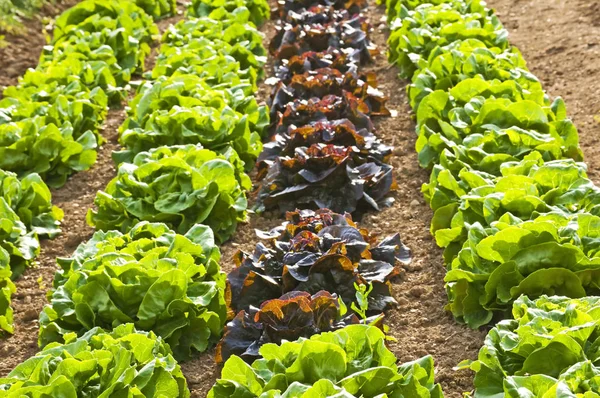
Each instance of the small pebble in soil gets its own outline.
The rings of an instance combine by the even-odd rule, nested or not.
[[[416,286],[412,288],[411,288],[409,292],[411,295],[417,298],[421,297],[422,295],[426,293],[426,289],[424,287],[420,286]]]
[[[407,299],[403,297],[401,297],[397,299],[398,305],[400,307],[404,307],[410,304],[410,301]]]
[[[22,318],[24,322],[29,322],[35,320],[37,320],[39,313],[37,310],[33,309],[27,309],[23,315],[23,318]]]

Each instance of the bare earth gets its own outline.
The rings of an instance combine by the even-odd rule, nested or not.
[[[406,82],[398,79],[382,54],[370,69],[377,72],[381,89],[390,97],[389,108],[398,113],[395,117],[376,120],[378,131],[386,143],[396,145],[396,150],[392,162],[396,169],[399,189],[395,194],[396,204],[380,213],[366,215],[360,224],[384,236],[399,232],[413,253],[413,262],[393,288],[400,306],[388,312],[387,322],[397,342],[390,346],[402,363],[431,353],[436,360],[437,378],[448,397],[458,397],[472,388],[472,375],[465,371],[458,372],[451,369],[463,359],[474,359],[487,330],[473,331],[457,323],[443,310],[447,300],[443,285],[444,270],[441,253],[428,232],[432,213],[421,197],[420,185],[428,179],[428,172],[419,169],[414,149],[415,139],[413,119],[406,101],[405,88]],[[511,33],[512,42],[521,49],[531,69],[543,82],[550,96],[564,96],[571,116],[578,127],[591,178],[600,183],[600,122],[597,116],[600,112],[600,1],[570,0],[488,0]],[[115,173],[110,154],[116,147],[117,128],[125,116],[123,111],[115,110],[110,113],[104,133],[108,141],[99,154],[99,160],[92,170],[73,176],[65,187],[53,192],[55,204],[66,210],[62,236],[55,241],[44,241],[38,267],[30,269],[17,283],[18,292],[14,299],[16,334],[0,342],[0,377],[4,376],[17,364],[37,352],[37,317],[46,301],[45,293],[52,283],[56,257],[69,255],[79,243],[88,238],[93,231],[85,224],[85,212],[92,206],[95,192],[105,186]],[[256,241],[254,228],[265,229],[278,224],[282,220],[267,216],[251,216],[248,224],[241,225],[232,241],[224,245],[222,266],[226,272],[232,268],[231,256],[238,249],[251,250]],[[182,365],[194,397],[204,397],[218,375],[218,370],[214,364],[214,350]],[[8,57],[0,56],[0,84],[14,84],[17,75],[30,66],[35,66],[41,46],[31,45],[27,56]],[[371,6],[367,12],[374,27],[373,39],[383,51],[385,43],[381,8]],[[268,37],[272,36],[273,26],[270,22],[263,29]],[[260,96],[265,99],[269,89],[263,87]],[[15,69],[14,63],[26,65]],[[162,21],[163,27],[170,21]]]

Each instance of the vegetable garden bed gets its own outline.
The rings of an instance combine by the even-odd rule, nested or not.
[[[372,169],[386,164],[395,169],[398,189],[390,196],[385,189],[379,198],[374,193],[381,192],[381,186],[372,186],[362,190],[358,200],[349,203],[349,208],[343,208],[344,202],[334,196],[319,197],[315,200],[314,189],[297,189],[296,195],[266,201],[264,185],[259,194],[263,201],[257,202],[251,194],[249,202],[250,206],[261,203],[256,210],[270,209],[260,214],[251,214],[249,222],[235,225],[245,209],[239,207],[227,217],[217,217],[218,213],[207,213],[197,220],[211,224],[218,238],[226,243],[218,245],[221,251],[221,269],[228,274],[234,268],[234,262],[243,266],[230,276],[231,287],[229,299],[226,295],[221,303],[208,286],[224,286],[224,274],[222,279],[205,256],[212,250],[206,243],[207,236],[201,229],[188,232],[190,226],[181,220],[188,220],[184,207],[178,212],[185,217],[162,218],[161,213],[140,213],[127,199],[129,193],[116,195],[115,182],[105,189],[108,183],[116,174],[110,156],[112,150],[118,149],[117,130],[126,117],[120,110],[109,110],[102,135],[109,140],[98,152],[98,163],[89,170],[70,177],[63,189],[52,189],[54,203],[66,211],[62,227],[63,233],[56,241],[41,241],[40,267],[27,269],[22,278],[16,281],[18,294],[13,299],[16,315],[16,333],[0,342],[0,352],[7,354],[7,359],[3,361],[0,372],[5,375],[19,363],[32,356],[39,350],[36,340],[38,331],[38,316],[46,300],[42,294],[53,285],[56,256],[71,259],[60,261],[64,270],[62,277],[55,279],[51,310],[46,310],[42,320],[44,345],[51,341],[73,341],[73,336],[65,337],[64,333],[71,331],[81,335],[90,329],[89,314],[81,312],[76,321],[68,315],[68,308],[81,299],[73,296],[73,304],[66,304],[62,297],[71,295],[70,288],[57,290],[65,280],[75,281],[85,278],[93,284],[102,283],[101,273],[95,273],[99,263],[104,269],[113,269],[118,263],[111,263],[113,260],[103,259],[89,247],[80,246],[76,255],[73,252],[81,242],[91,238],[91,229],[84,222],[86,210],[93,207],[94,201],[106,208],[95,215],[87,216],[98,227],[107,230],[115,227],[123,231],[110,239],[117,239],[140,219],[152,222],[166,222],[169,227],[152,227],[151,233],[140,228],[138,236],[125,246],[117,244],[123,256],[135,247],[136,252],[148,259],[166,252],[159,247],[152,250],[143,247],[146,238],[169,242],[174,233],[187,234],[187,239],[205,243],[200,250],[197,245],[187,242],[181,247],[183,251],[194,252],[196,257],[186,264],[197,264],[187,270],[198,269],[196,276],[189,273],[184,301],[194,310],[198,321],[193,321],[189,325],[200,330],[198,322],[216,325],[207,319],[220,319],[223,322],[223,315],[219,315],[227,301],[235,310],[245,309],[254,319],[263,319],[255,324],[249,316],[246,321],[242,312],[236,319],[239,323],[245,323],[244,336],[240,341],[239,330],[230,325],[227,330],[228,337],[216,350],[213,347],[217,339],[212,333],[217,333],[222,326],[217,326],[207,333],[192,336],[184,327],[181,332],[169,332],[157,326],[166,321],[163,314],[153,313],[148,305],[152,295],[149,290],[147,298],[138,298],[143,301],[124,300],[123,303],[132,303],[137,309],[137,316],[129,320],[121,317],[120,322],[134,322],[139,329],[151,329],[171,343],[176,358],[182,359],[191,355],[192,359],[181,364],[192,396],[205,396],[217,377],[226,381],[213,391],[214,396],[237,396],[226,382],[228,378],[247,385],[255,395],[276,386],[290,385],[293,381],[311,385],[324,375],[341,382],[333,384],[316,383],[313,388],[332,393],[342,386],[356,394],[377,394],[377,384],[372,384],[373,390],[367,391],[360,388],[360,377],[349,370],[347,374],[334,366],[326,375],[304,367],[302,353],[293,365],[291,362],[288,365],[294,372],[288,372],[284,383],[281,375],[267,377],[260,371],[252,377],[246,372],[246,380],[232,378],[231,369],[247,366],[234,361],[225,365],[223,375],[214,361],[225,361],[232,353],[245,354],[241,357],[250,364],[256,358],[257,346],[270,342],[279,343],[281,335],[273,335],[271,330],[285,330],[294,339],[300,336],[308,337],[316,331],[335,330],[344,325],[360,323],[360,315],[332,327],[316,329],[295,328],[284,322],[275,321],[276,315],[281,310],[284,314],[299,314],[295,308],[304,308],[301,313],[314,319],[328,319],[315,316],[326,307],[332,317],[338,319],[343,311],[330,296],[315,294],[318,286],[333,290],[345,299],[348,309],[355,289],[350,283],[368,281],[380,283],[370,296],[372,308],[380,310],[394,303],[390,299],[392,296],[398,304],[387,310],[384,322],[389,327],[389,332],[397,341],[388,341],[388,346],[392,353],[382,354],[382,358],[387,358],[377,363],[389,370],[380,369],[378,372],[396,372],[401,380],[421,367],[431,374],[431,363],[425,358],[419,364],[409,364],[395,371],[393,354],[401,364],[431,354],[435,357],[436,381],[440,381],[446,395],[455,396],[472,388],[472,375],[468,371],[451,370],[461,359],[476,359],[486,331],[474,331],[458,324],[442,310],[447,301],[442,281],[446,272],[441,264],[442,252],[435,245],[434,241],[427,231],[433,215],[418,192],[421,184],[428,179],[428,172],[418,168],[419,161],[414,151],[414,124],[411,122],[410,108],[404,95],[404,82],[396,78],[397,71],[389,67],[383,56],[376,56],[373,63],[365,65],[361,72],[373,72],[379,82],[378,89],[389,98],[387,104],[391,117],[373,117],[375,134],[382,142],[375,141],[369,135],[363,148],[352,140],[357,149],[344,165]],[[121,166],[118,179],[120,192],[136,192],[129,175],[143,176],[142,169],[159,170],[155,164],[161,163],[160,170],[175,170],[173,159],[201,159],[197,165],[190,166],[210,181],[206,170],[201,170],[200,165],[211,159],[211,171],[234,158],[225,153],[207,156],[206,150],[164,149],[160,153],[143,153],[156,146],[153,142],[164,144],[197,144],[194,137],[183,130],[181,137],[187,137],[192,141],[178,142],[163,141],[171,128],[159,121],[174,117],[166,114],[173,106],[166,87],[177,79],[160,82],[160,75],[171,73],[162,66],[160,56],[150,80],[159,79],[145,88],[146,93],[163,91],[166,94],[143,110],[138,106],[122,128],[121,144],[125,143],[123,136],[130,136],[126,151],[116,155],[115,160],[127,162],[125,167]],[[351,255],[353,248],[363,244],[356,240],[356,234],[339,220],[332,225],[324,223],[327,234],[319,234],[322,227],[307,227],[301,241],[295,240],[295,233],[288,236],[281,235],[281,229],[272,230],[282,223],[281,211],[298,206],[320,207],[320,203],[327,203],[338,211],[359,209],[359,213],[364,213],[358,225],[365,241],[369,242],[374,261],[391,260],[384,247],[396,248],[395,258],[389,266],[378,264],[374,269],[370,258]],[[298,244],[317,248],[317,253],[330,250],[332,242],[329,239],[342,237],[350,249],[344,256],[331,256],[321,261],[334,269],[333,264],[357,263],[356,273],[347,273],[345,285],[315,283],[317,280],[305,279],[300,269],[289,268],[283,273],[261,271],[267,263],[269,267],[282,260],[280,256],[288,257],[296,254]],[[260,152],[246,144],[252,141],[253,132],[260,135],[256,127],[261,124],[257,107],[236,108],[255,120],[246,123],[248,134],[237,135],[236,140],[225,135],[216,142],[202,142],[205,147],[219,151],[223,143],[231,142],[243,159],[251,162]],[[261,154],[258,177],[270,182],[271,186],[279,185],[272,190],[276,192],[289,183],[289,178],[277,179],[277,174],[268,168],[275,155],[293,156],[293,147],[288,144],[270,147],[266,157]],[[235,174],[238,186],[218,188],[224,202],[242,206],[241,193],[245,190],[244,166],[233,161],[232,176]],[[383,20],[384,11],[371,3],[363,14],[375,25],[370,38],[382,50],[386,48],[386,33],[378,23]],[[176,98],[195,97],[195,106],[206,106],[221,112],[223,108],[217,96],[204,86],[200,92],[185,89],[186,93],[182,95],[180,90]],[[324,336],[340,336],[336,346],[327,348],[327,351],[346,358],[354,348],[341,342],[346,340],[346,331]],[[317,352],[326,346],[317,337],[314,342],[304,343],[303,348],[286,347],[287,353],[301,349],[307,352]],[[276,35],[273,22],[268,21],[260,28],[265,33],[264,47],[269,48],[269,40]],[[412,264],[408,262],[406,254],[398,251],[403,246],[393,239],[385,239],[401,232],[402,242],[412,250]],[[259,298],[260,302],[270,298],[269,306],[257,313],[245,307]],[[267,99],[270,94],[264,84],[247,91],[247,94],[258,92],[259,101]],[[368,332],[372,337],[368,343],[358,343],[362,347],[375,347],[381,344],[378,332]],[[106,322],[112,320],[114,315],[107,317],[98,312],[94,317],[97,326],[110,327]],[[197,64],[189,67],[206,79],[212,69]],[[349,136],[346,123],[340,134],[329,142],[336,144],[347,140]],[[114,203],[104,201],[95,191],[103,190],[116,198],[121,195]],[[435,396],[438,392],[430,380],[420,379],[420,383]],[[158,134],[146,142],[135,138],[143,138],[143,130],[153,129]],[[360,158],[362,153],[376,153],[367,168]],[[369,99],[369,109],[362,107],[361,113],[386,113],[373,110],[374,96]],[[282,354],[271,349],[265,349],[265,357],[279,358]],[[205,15],[209,12],[205,6],[194,4],[195,13]],[[273,247],[257,245],[262,239],[276,239]],[[256,22],[264,19],[260,6],[254,5]],[[332,125],[319,125],[321,137],[332,129]],[[349,334],[362,334],[359,324],[347,329]],[[243,290],[240,297],[240,289],[253,284],[248,283],[249,277],[259,290]],[[162,174],[146,175],[148,184],[159,179]],[[314,169],[305,168],[304,176],[321,171],[318,164]],[[77,287],[84,296],[91,289],[90,284]],[[160,277],[160,279],[173,281],[177,272],[174,270],[168,272],[169,277]],[[354,111],[353,124],[361,124],[362,116]],[[309,292],[308,295],[296,295],[292,292],[295,287]],[[159,275],[147,270],[144,278],[159,278]],[[364,370],[366,374],[375,375],[375,369],[351,368],[355,370]],[[170,389],[173,396],[185,396],[185,392]],[[119,305],[124,314],[132,314],[131,308]],[[163,31],[171,20],[164,20],[158,23]],[[254,255],[234,255],[239,248]],[[210,82],[215,85],[229,78],[223,76]],[[181,380],[178,371],[171,372],[172,380]],[[307,181],[312,183],[324,181],[327,184],[327,179],[311,178]],[[226,123],[238,123],[231,112]],[[101,252],[112,252],[112,243],[101,249]],[[258,370],[266,366],[264,361],[254,363]],[[368,237],[368,232],[378,233],[379,240]],[[278,96],[284,105],[289,92]],[[253,230],[271,231],[258,237]],[[197,32],[210,30],[196,26],[191,31]],[[266,69],[267,76],[277,73],[268,66]],[[267,253],[270,259],[266,262],[258,257]],[[236,308],[235,304],[244,296],[244,304]],[[163,201],[160,206],[181,206]],[[587,136],[587,129],[580,133],[584,142]],[[111,241],[97,234],[97,241]],[[267,282],[256,283],[259,274]],[[322,270],[323,266],[315,263],[312,268]],[[190,106],[180,100],[177,106]],[[596,174],[592,166],[589,175],[593,177]],[[303,255],[301,263],[311,259]],[[270,379],[269,387],[264,385],[264,380]],[[161,361],[168,364],[172,359],[167,358]],[[292,224],[299,221],[291,215]],[[171,254],[167,254],[164,261],[168,262]],[[181,37],[172,43],[182,43]],[[315,275],[322,275],[322,271],[314,271]],[[121,280],[127,284],[127,274]],[[298,94],[300,85],[296,85],[295,92]],[[385,208],[393,197],[394,203]],[[140,152],[136,161],[132,156]],[[373,208],[380,208],[380,212],[373,212]],[[140,264],[148,260],[136,259]],[[128,294],[124,288],[122,292],[126,298]],[[394,278],[391,285],[384,283]],[[331,74],[323,80],[332,80]],[[177,258],[177,252],[172,252],[173,258]],[[279,117],[271,113],[272,120]],[[213,270],[205,274],[204,268]],[[206,305],[212,309],[205,313]],[[182,237],[175,238],[183,244]],[[145,100],[133,100],[146,104]],[[307,153],[306,156],[314,156],[315,153]],[[224,98],[225,104],[232,100]],[[235,7],[233,2],[226,7]],[[140,147],[135,142],[144,142]],[[295,141],[291,145],[302,145]],[[277,300],[281,294],[289,293]],[[353,93],[359,94],[354,86]],[[195,210],[190,214],[200,214]],[[386,289],[391,289],[391,297]],[[212,296],[213,304],[208,304]],[[93,300],[83,300],[82,304]],[[138,358],[139,363],[147,363]],[[123,208],[131,209],[124,213]],[[326,340],[334,337],[321,337]],[[197,351],[209,351],[198,354]]]

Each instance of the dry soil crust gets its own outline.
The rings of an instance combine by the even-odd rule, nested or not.
[[[414,127],[404,90],[406,82],[397,79],[395,70],[390,68],[382,55],[371,69],[377,71],[381,89],[390,97],[389,107],[397,112],[397,117],[376,120],[379,133],[386,142],[397,147],[392,163],[396,167],[399,186],[394,206],[378,214],[367,215],[360,224],[384,236],[400,232],[404,241],[413,251],[413,263],[393,289],[400,306],[389,312],[387,321],[397,342],[390,347],[403,362],[428,354],[434,355],[436,362],[437,380],[441,382],[447,397],[457,397],[472,388],[472,376],[467,372],[456,372],[451,369],[462,359],[475,358],[486,331],[473,331],[457,323],[443,310],[446,300],[443,284],[444,271],[441,254],[428,232],[432,212],[421,198],[420,185],[428,179],[428,173],[418,168],[414,145]],[[581,0],[489,0],[511,33],[512,42],[520,47],[533,72],[539,76],[550,95],[564,96],[571,115],[580,129],[581,140],[592,178],[600,183],[600,161],[597,147],[600,125],[593,117],[599,113],[600,70],[599,63],[600,3]],[[99,152],[99,162],[92,170],[72,177],[66,186],[54,192],[55,203],[65,209],[64,234],[56,240],[44,242],[39,268],[30,269],[18,283],[18,292],[14,300],[16,320],[16,334],[0,343],[0,376],[5,376],[16,364],[36,353],[37,317],[46,300],[44,293],[51,283],[55,267],[55,257],[68,255],[82,241],[89,237],[92,231],[84,222],[85,213],[92,204],[95,192],[105,186],[115,172],[109,155],[116,145],[116,129],[123,117],[122,111],[112,111],[104,133],[110,142]],[[218,375],[212,351],[182,365],[194,397],[204,397]],[[232,241],[223,246],[223,268],[227,271],[232,268],[231,256],[238,249],[251,250],[255,242],[254,228],[265,229],[278,224],[281,220],[271,217],[253,217],[247,225],[241,225]],[[373,38],[383,51],[385,47],[385,32],[378,27],[383,16],[382,9],[371,6],[367,13],[375,28]],[[263,29],[270,38],[273,32],[273,26],[270,22]],[[44,286],[40,287],[37,281],[41,275]],[[260,92],[264,99],[265,88]]]

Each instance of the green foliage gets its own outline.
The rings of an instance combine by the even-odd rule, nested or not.
[[[135,4],[155,19],[157,19],[169,16],[175,16],[177,9],[177,0],[134,0]]]
[[[0,378],[0,397],[10,398],[27,396],[44,397],[98,397],[102,396],[142,398],[147,397],[186,398],[190,396],[186,381],[168,346],[152,332],[137,332],[132,324],[117,326],[112,332],[105,332],[98,328],[94,328],[79,338],[72,334],[67,335],[65,344],[53,344],[16,367],[6,378]]]
[[[0,200],[5,201],[8,207],[12,209],[29,230],[41,237],[48,237],[52,238],[60,233],[60,222],[64,215],[61,209],[51,204],[51,195],[50,191],[39,175],[31,174],[21,180],[13,173],[0,170]]]
[[[14,333],[13,318],[13,310],[11,306],[11,299],[13,293],[14,295],[16,288],[11,279],[12,271],[10,267],[10,255],[4,248],[0,246],[0,336],[3,332]]]
[[[118,230],[125,232],[139,221],[164,222],[179,233],[185,233],[197,223],[203,223],[212,228],[219,243],[227,240],[234,232],[239,221],[245,220],[247,204],[245,192],[251,188],[250,178],[244,173],[244,165],[237,154],[230,148],[220,153],[204,149],[199,145],[162,147],[137,154],[132,163],[124,163],[119,166],[117,175],[108,185],[105,191],[99,191],[94,202],[98,209],[88,211],[88,223],[100,230]]]
[[[257,89],[257,79],[263,76],[267,52],[262,43],[264,35],[248,22],[251,13],[243,6],[230,13],[222,9],[217,9],[210,13],[208,17],[198,18],[189,18],[169,27],[163,36],[161,49],[151,76],[155,79],[161,76],[170,76],[174,74],[194,74],[205,79],[206,83],[215,88],[234,87],[243,88],[248,96],[254,94]]]
[[[427,3],[411,0],[387,0],[388,18],[392,23],[389,59],[399,65],[401,76],[413,79],[408,91],[411,103],[416,113],[418,138],[416,146],[421,166],[432,169],[430,181],[421,188],[435,214],[430,227],[438,245],[445,248],[444,257],[448,270],[445,280],[449,299],[448,308],[456,318],[474,328],[490,323],[495,313],[508,311],[512,303],[523,293],[535,298],[542,294],[560,294],[576,298],[595,292],[598,285],[598,218],[599,190],[586,176],[580,147],[576,128],[568,118],[564,102],[559,98],[551,102],[536,77],[531,74],[518,50],[507,45],[506,32],[492,11],[482,2],[457,0]]]
[[[401,9],[388,8],[388,20],[391,24],[392,31],[388,40],[390,62],[398,65],[401,77],[410,78],[417,69],[423,69],[430,54],[437,46],[444,46],[452,42],[468,39],[477,39],[484,43],[488,48],[497,47],[504,50],[508,47],[507,32],[498,19],[480,0],[469,1],[459,0],[454,0],[438,5],[424,4],[410,11],[402,6],[402,2],[397,2]]]
[[[600,297],[587,297],[579,299],[570,299],[566,297],[542,297],[534,301],[524,296],[514,303],[513,310],[514,320],[506,320],[499,323],[488,334],[477,361],[463,363],[462,367],[469,367],[476,372],[475,381],[475,397],[480,398],[502,396],[514,398],[527,396],[552,397],[597,396],[600,392],[600,369],[596,367],[599,354],[598,349],[600,342]]]
[[[514,47],[503,49],[496,47],[487,48],[485,43],[477,39],[467,39],[465,40],[458,40],[441,47],[436,47],[429,55],[423,68],[418,70],[412,77],[412,84],[408,86],[408,91],[412,108],[417,111],[420,101],[428,94],[437,90],[449,91],[457,84],[469,78],[480,77],[487,81],[497,80],[498,82],[513,81],[523,90],[525,99],[530,99],[537,103],[543,103],[545,94],[538,79],[532,73],[527,70],[526,64],[520,52]]]
[[[237,9],[245,7],[249,10],[249,21],[258,27],[270,18],[270,8],[268,2],[265,0],[192,0],[188,10],[189,15],[197,17],[202,17],[209,16],[216,10],[220,10],[221,9],[230,13],[234,13]]]
[[[119,86],[125,85],[131,78],[131,74],[137,70],[143,70],[145,57],[150,53],[150,44],[154,36],[159,33],[150,16],[132,2],[111,0],[86,0],[64,12],[56,21],[52,41],[40,58],[42,66],[45,62],[59,63],[72,57],[83,59],[87,62],[96,61],[102,61],[108,64]]]
[[[51,193],[38,174],[31,174],[21,180],[13,173],[0,170],[0,334],[4,332],[13,333],[13,311],[10,305],[12,295],[15,291],[15,287],[11,280],[21,275],[27,266],[30,266],[40,250],[40,245],[38,237],[54,237],[60,233],[60,222],[63,217],[63,211],[51,204]]]
[[[231,89],[215,90],[206,84],[203,78],[192,75],[177,75],[170,78],[164,77],[144,84],[140,89],[137,96],[130,104],[131,109],[129,117],[121,127],[120,142],[127,150],[115,153],[114,158],[119,161],[130,161],[137,153],[164,145],[202,144],[204,148],[222,152],[231,146],[245,163],[247,169],[252,168],[258,156],[262,150],[261,135],[268,122],[268,113],[265,106],[259,106],[254,96],[246,96],[242,90],[235,88]]]
[[[53,98],[44,97],[53,91],[47,86],[49,92],[36,88],[22,90],[11,86],[5,90],[5,97],[0,103],[0,168],[18,173],[21,177],[32,173],[38,173],[51,187],[59,187],[65,184],[67,178],[72,172],[89,169],[96,161],[96,152],[100,138],[98,128],[104,120],[106,104],[106,98],[101,90],[80,90],[81,86],[76,81],[69,87],[56,87]],[[72,88],[75,94],[69,94]]]
[[[280,345],[266,344],[260,348],[261,358],[248,365],[239,356],[232,356],[226,361],[220,378],[208,394],[208,398],[275,397],[321,397],[326,396],[347,397],[406,396],[427,398],[432,397],[443,397],[441,387],[434,383],[433,359],[429,356],[397,366],[396,357],[385,347],[385,334],[375,327],[360,325],[351,325],[337,331],[315,335],[309,339],[302,338],[293,342],[285,342]]]
[[[0,0],[0,31],[19,34],[23,32],[23,18],[30,18],[38,9],[42,7],[46,0]],[[2,46],[4,36],[0,35],[0,49]]]
[[[143,69],[145,57],[150,53],[150,43],[158,31],[151,18],[133,3],[114,0],[86,0],[60,14],[54,25],[54,33],[49,45],[45,46],[38,67],[34,70],[29,70],[20,80],[18,85],[5,89],[0,105],[0,168],[18,173],[22,177],[36,172],[52,187],[61,187],[71,173],[89,169],[95,163],[97,148],[103,141],[99,131],[105,119],[108,104],[118,104],[125,96],[124,86],[130,81],[132,73]]]
[[[142,222],[136,225],[125,235],[117,231],[96,232],[90,241],[79,246],[71,258],[62,258],[58,260],[62,270],[55,275],[54,288],[49,297],[50,305],[46,306],[40,317],[40,347],[55,341],[62,342],[67,333],[74,332],[80,335],[95,327],[110,328],[120,324],[133,323],[138,330],[150,330],[163,338],[169,344],[177,359],[188,359],[194,351],[205,351],[210,344],[219,340],[226,318],[226,308],[224,295],[225,275],[219,268],[220,253],[214,242],[213,232],[208,227],[198,224],[191,228],[185,236],[177,234],[163,224]]]

